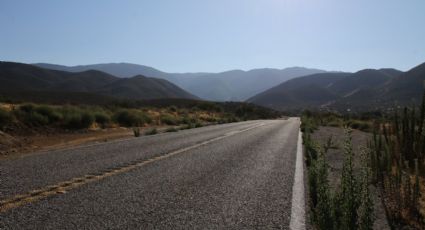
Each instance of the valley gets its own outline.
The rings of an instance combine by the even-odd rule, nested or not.
[[[0,0],[0,230],[115,229],[240,229],[335,230],[425,230],[425,26],[425,0],[338,1],[334,0],[256,0],[110,1]]]

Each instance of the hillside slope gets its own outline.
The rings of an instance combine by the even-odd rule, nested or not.
[[[120,77],[125,78],[137,75],[141,75],[151,77],[165,79],[177,85],[183,89],[203,99],[217,101],[243,101],[263,91],[283,82],[293,78],[312,74],[326,72],[322,70],[297,67],[282,69],[273,69],[269,68],[261,69],[256,69],[248,71],[236,70],[227,71],[219,73],[168,73],[146,66],[127,63],[116,63],[74,66],[71,67],[44,63],[36,63],[35,65],[45,68],[73,72],[79,72],[93,69],[101,71]]]
[[[419,102],[424,90],[425,84],[425,63],[422,63],[403,74],[393,79],[389,83],[385,88],[383,94],[384,92],[385,98],[389,101],[394,101],[396,100],[402,104],[415,102]]]
[[[100,71],[94,70],[89,70],[82,72],[70,72],[45,69],[31,65],[9,62],[0,62],[0,92],[49,91],[84,92],[95,93],[115,97],[138,99],[175,98],[195,99],[198,98],[183,90],[177,86],[163,79],[149,78],[141,76],[134,76],[136,77],[122,79]]]
[[[317,107],[321,105],[337,99],[339,96],[328,89],[330,87],[337,82],[351,75],[347,73],[325,73],[321,74],[317,74],[296,78],[283,83],[261,93],[247,100],[248,102],[280,110],[288,110],[299,109],[307,107]]]
[[[393,69],[367,69],[359,71],[355,73],[328,73],[311,75],[290,80],[263,92],[247,100],[249,102],[281,110],[299,110],[308,108],[313,109],[317,109],[347,111],[359,111],[383,109],[387,109],[396,106],[400,106],[417,104],[420,100],[424,91],[425,71],[425,63],[405,72]]]

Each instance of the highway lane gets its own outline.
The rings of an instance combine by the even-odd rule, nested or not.
[[[161,229],[212,228],[270,228],[285,229],[289,227],[299,123],[295,118],[288,120],[253,121],[206,127],[174,133],[170,133],[65,150],[41,153],[19,159],[0,161],[1,184],[0,189],[2,200],[37,189],[86,175],[104,175],[96,179],[91,179],[75,187],[57,194],[49,194],[37,200],[17,205],[0,213],[0,227],[7,229],[143,229],[157,228]],[[115,172],[107,172],[111,168],[116,168]]]
[[[9,197],[10,195],[22,193],[30,190],[67,180],[79,176],[92,173],[96,173],[111,167],[115,167],[137,159],[145,159],[163,154],[173,150],[192,145],[224,134],[225,133],[245,128],[257,123],[249,120],[249,122],[227,124],[216,126],[211,126],[195,129],[187,130],[176,133],[168,133],[152,136],[145,136],[141,138],[133,138],[126,140],[116,141],[77,148],[63,150],[44,152],[26,156],[22,159],[16,159],[0,161],[0,200]]]

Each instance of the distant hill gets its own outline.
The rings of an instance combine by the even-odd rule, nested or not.
[[[186,77],[181,84],[188,91],[202,98],[207,98],[211,100],[222,101],[243,101],[256,94],[293,78],[312,74],[326,72],[321,70],[298,67],[291,67],[293,68],[279,69],[256,69],[248,71],[236,70],[213,74],[205,75],[201,77]]]
[[[425,63],[417,66],[407,72],[402,74],[396,78],[392,79],[384,89],[383,93],[388,101],[397,101],[402,104],[409,103],[420,100],[424,90],[425,85],[424,80],[425,82]]]
[[[345,111],[349,109],[353,111],[361,111],[381,109],[387,109],[392,107],[418,104],[421,100],[424,91],[425,71],[425,63],[405,72],[393,69],[368,69],[359,71],[355,73],[328,73],[311,75],[293,79],[278,85],[255,96],[246,101],[280,110],[299,110],[307,108]]]
[[[133,99],[145,99],[168,98],[182,98],[197,99],[196,97],[190,94],[173,84],[168,81],[163,79],[151,78],[140,75],[130,78],[120,79],[105,85],[98,91],[101,93],[107,95],[113,95],[117,97]]]
[[[130,99],[126,99],[111,97],[104,95],[92,93],[84,92],[53,91],[0,91],[0,101],[4,102],[17,103],[30,103],[53,104],[64,105],[64,104],[87,105],[100,105],[104,106],[108,105],[112,106],[120,103],[129,104],[134,103]],[[188,99],[181,99],[184,100],[190,100]]]
[[[218,73],[168,73],[146,66],[127,63],[116,63],[73,66],[72,67],[42,63],[36,63],[37,66],[56,70],[75,72],[79,72],[89,70],[97,70],[108,73],[112,75],[124,78],[140,75],[157,78],[161,78],[169,81],[177,85],[187,91],[203,99],[217,101],[243,101],[263,91],[283,82],[293,78],[312,74],[326,72],[322,70],[297,67],[282,69],[256,69],[248,71],[234,70]]]
[[[351,75],[348,73],[323,73],[321,74],[316,74],[292,79],[263,92],[247,100],[249,102],[280,110],[291,110],[310,107],[316,107],[337,99],[340,96],[328,89],[335,83]]]
[[[112,63],[98,64],[88,65],[68,66],[60,65],[45,63],[36,63],[32,64],[43,68],[63,71],[72,72],[81,72],[89,70],[98,70],[122,78],[127,78],[135,76],[140,75],[157,78],[162,78],[168,80],[173,77],[182,75],[185,76],[201,76],[207,73],[189,73],[185,74],[173,73],[166,73],[151,67],[142,65],[127,63]]]
[[[197,99],[197,97],[192,95],[175,85],[163,79],[150,78],[142,76],[137,76],[130,78],[121,79],[109,74],[95,70],[88,70],[81,72],[70,72],[47,69],[42,68],[31,65],[11,62],[0,62],[0,92],[38,92],[47,91],[84,92],[105,95],[111,97],[138,99],[176,98]]]

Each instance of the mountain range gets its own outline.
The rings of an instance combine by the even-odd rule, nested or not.
[[[115,63],[90,65],[68,66],[58,65],[43,63],[36,63],[37,66],[44,68],[72,72],[78,72],[90,70],[98,70],[118,77],[125,78],[131,77],[137,75],[142,75],[151,77],[164,79],[173,83],[194,95],[206,100],[217,101],[243,101],[261,92],[288,80],[297,77],[318,73],[324,73],[325,71],[317,69],[312,69],[300,67],[294,67],[282,69],[262,68],[264,69],[255,69],[247,71],[238,70],[234,70],[218,73],[167,73],[148,66],[125,63]]]
[[[172,98],[222,100],[242,100],[246,97],[248,102],[282,111],[300,111],[307,108],[312,109],[348,111],[358,111],[381,110],[401,106],[419,104],[424,91],[425,69],[425,62],[405,72],[390,68],[382,69],[365,69],[354,73],[332,72],[297,67],[280,70],[276,69],[258,69],[247,71],[236,70],[219,73],[189,73],[175,74],[163,72],[150,67],[124,63],[118,64],[101,64],[93,66],[80,66],[70,67],[47,64],[32,65],[8,62],[0,62],[0,92],[14,92],[15,99],[19,92],[44,92],[43,98],[51,92],[70,92],[74,93],[71,97],[85,98],[81,94],[75,95],[75,93],[84,93],[93,100],[102,100],[97,96],[102,95],[113,98],[142,99]],[[181,88],[177,85],[184,85],[187,90]],[[96,68],[104,71],[92,70]]]
[[[425,70],[425,62],[406,72],[404,72],[394,69],[367,69],[352,73],[324,73],[311,75],[293,79],[278,85],[272,88],[254,96],[246,101],[279,110],[301,110],[306,108],[345,111],[357,111],[376,110],[392,108],[400,106],[413,105],[419,103],[424,92]]]
[[[83,92],[109,96],[118,98],[137,99],[181,98],[186,99],[200,99],[175,85],[163,79],[152,78],[139,75],[129,78],[119,78],[109,74],[95,70],[88,70],[80,72],[72,72],[53,70],[26,64],[9,62],[0,62],[0,92]]]

